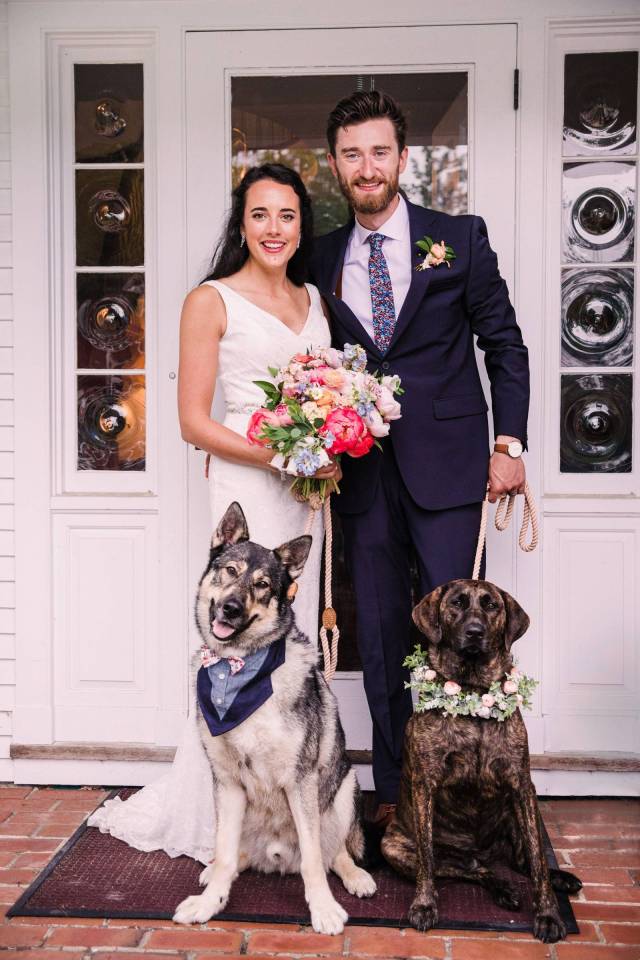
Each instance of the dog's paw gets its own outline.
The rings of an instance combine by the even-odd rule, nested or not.
[[[179,904],[173,917],[174,922],[183,924],[204,923],[225,908],[228,897],[208,894],[189,896]]]
[[[318,933],[322,933],[334,935],[341,933],[348,918],[348,914],[344,909],[330,894],[327,898],[323,897],[321,902],[310,904],[311,920],[314,931]]]
[[[550,868],[550,874],[551,884],[554,890],[564,892],[568,894],[577,894],[582,887],[582,883],[580,879],[571,872],[554,868]]]
[[[343,884],[349,893],[358,897],[370,897],[374,895],[377,888],[376,883],[369,873],[360,867],[354,866],[353,870],[346,877],[342,877]]]
[[[533,927],[533,932],[535,937],[545,943],[553,943],[566,938],[566,928],[559,915],[556,911],[549,911],[549,912],[537,914],[534,918]]]
[[[199,884],[206,887],[212,878],[215,861],[214,861],[203,869],[199,876]]]
[[[492,888],[492,896],[495,903],[505,909],[515,911],[520,910],[521,899],[515,888],[513,888],[508,882]]]
[[[410,907],[408,913],[408,918],[411,925],[421,932],[425,932],[434,927],[438,920],[438,913],[436,904],[414,901]]]

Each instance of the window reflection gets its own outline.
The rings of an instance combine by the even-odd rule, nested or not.
[[[467,77],[466,72],[366,76],[338,75],[288,77],[232,77],[232,171],[234,187],[249,167],[266,162],[278,162],[294,167],[300,174],[313,200],[316,234],[322,235],[344,224],[348,217],[348,208],[326,161],[326,122],[330,111],[340,99],[357,89],[381,89],[399,100],[407,117],[409,136],[409,161],[400,183],[409,200],[454,214],[468,212]]]
[[[118,470],[141,471],[145,469],[145,379],[144,375],[120,376],[81,375],[77,377],[78,427],[78,470]]]

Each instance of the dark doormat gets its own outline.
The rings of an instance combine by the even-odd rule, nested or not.
[[[23,916],[145,919],[171,919],[178,904],[186,897],[201,891],[198,880],[202,865],[186,856],[171,858],[162,852],[141,853],[111,836],[83,823],[8,912],[8,917]],[[475,885],[457,882],[438,883],[439,928],[529,932],[532,928],[532,907],[529,881],[505,868],[504,872],[520,890],[523,907],[515,913],[496,906],[486,891]],[[268,875],[246,870],[235,881],[226,910],[214,919],[308,924],[310,920],[300,875]],[[349,894],[335,875],[329,874],[329,883],[334,895],[349,914],[349,922],[354,924],[407,927],[407,910],[413,898],[414,886],[385,866],[372,870],[378,889],[373,898],[361,899]],[[579,932],[567,895],[557,894],[560,912],[570,934]],[[549,840],[545,833],[547,859],[550,866],[558,866]],[[132,790],[120,791],[124,799]]]

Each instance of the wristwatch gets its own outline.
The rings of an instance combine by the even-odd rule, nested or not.
[[[518,440],[513,440],[508,443],[494,443],[494,451],[506,454],[512,458],[515,459],[519,458],[523,452],[523,444]]]

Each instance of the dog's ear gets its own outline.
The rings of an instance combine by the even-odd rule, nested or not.
[[[211,544],[211,550],[216,550],[223,546],[228,546],[249,539],[249,533],[245,517],[240,505],[236,502],[232,502],[219,523],[212,537]]]
[[[525,633],[529,626],[530,621],[529,617],[520,605],[510,594],[503,590],[500,590],[505,605],[506,615],[506,624],[504,637],[506,650],[509,651],[513,643],[517,640]]]
[[[309,554],[313,538],[309,535],[303,535],[285,543],[274,550],[274,552],[285,567],[291,579],[296,580],[301,574]]]
[[[414,622],[418,628],[428,639],[430,643],[436,644],[440,643],[442,636],[440,621],[440,603],[443,595],[448,585],[446,584],[437,588],[427,595],[413,608],[412,615]]]

